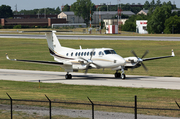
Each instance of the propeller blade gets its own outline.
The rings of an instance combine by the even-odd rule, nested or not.
[[[138,59],[138,57],[134,51],[132,49],[131,53]]]
[[[148,71],[148,70],[145,65],[141,62],[142,65],[145,70]]]
[[[94,64],[99,70],[100,66],[94,63],[91,64]]]
[[[146,51],[142,57],[141,58],[141,59],[145,57],[148,53],[149,51],[147,49]]]
[[[90,65],[90,63],[88,63],[86,67],[85,74],[87,73]]]
[[[90,53],[90,60],[91,60],[95,50],[94,48]]]
[[[87,62],[89,61],[81,57],[78,57],[81,59]]]

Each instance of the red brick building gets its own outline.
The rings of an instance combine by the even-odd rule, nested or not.
[[[59,19],[58,20],[57,15],[51,16],[53,15],[49,16],[45,16],[49,18],[42,18],[43,17],[42,16],[32,15],[16,15],[15,14],[14,19],[8,19],[2,18],[1,21],[1,26],[16,26],[14,25],[28,26],[32,27],[33,26],[50,26],[55,23],[59,24],[63,23],[67,23],[66,19],[63,18]],[[37,18],[38,17],[42,17],[41,18]]]

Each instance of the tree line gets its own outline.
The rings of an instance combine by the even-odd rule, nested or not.
[[[136,20],[146,20],[148,21],[147,28],[148,33],[152,34],[157,33],[157,34],[162,33],[170,34],[171,33],[180,33],[180,11],[177,10],[173,11],[174,9],[174,5],[171,4],[171,2],[164,2],[161,4],[160,0],[157,0],[156,4],[154,1],[155,0],[151,0],[153,1],[147,5],[152,5],[152,7],[149,7],[148,11],[149,10],[147,15],[142,14],[138,15],[134,15],[129,18],[125,23],[126,24],[122,25],[122,30],[125,31],[130,31],[135,32],[136,30]],[[147,3],[147,2],[148,1],[144,2]]]

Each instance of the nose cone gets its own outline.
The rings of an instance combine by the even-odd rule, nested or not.
[[[119,60],[120,65],[123,66],[127,63],[126,62],[125,59],[121,57]]]
[[[120,56],[117,56],[116,58],[117,62],[117,65],[120,66],[124,66],[126,63],[125,59]]]

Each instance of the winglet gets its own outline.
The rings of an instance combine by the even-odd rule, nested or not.
[[[172,55],[174,58],[175,55],[173,49],[172,50]]]
[[[9,58],[7,52],[6,54],[6,59],[9,60],[16,61],[16,59],[11,59]]]
[[[10,57],[9,59],[7,52],[6,54],[6,59],[10,60]]]

